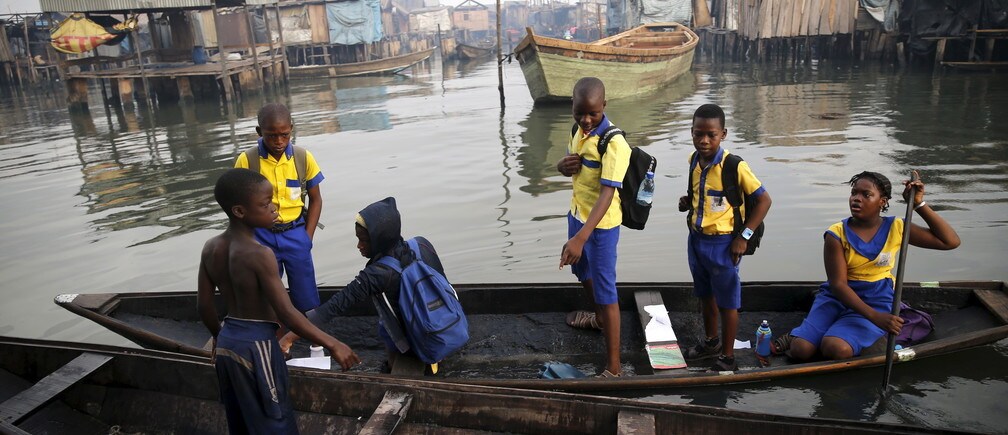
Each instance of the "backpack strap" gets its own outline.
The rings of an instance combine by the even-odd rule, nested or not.
[[[689,160],[687,192],[688,202],[690,209],[687,215],[687,224],[688,228],[693,228],[693,217],[695,211],[692,206],[695,197],[693,189],[694,176],[693,174],[695,169],[698,164],[698,158],[697,153],[695,150],[691,155]]]
[[[572,127],[571,134],[571,139],[573,139],[577,132],[579,128],[579,125],[575,122]]]
[[[301,192],[301,196],[302,202],[306,204],[307,191],[304,187],[307,181],[307,172],[306,168],[307,150],[292,144],[294,162],[297,175],[299,182],[302,187]]]
[[[247,149],[244,153],[247,161],[248,169],[260,174],[260,163],[258,150],[258,146]]]
[[[744,220],[740,209],[744,204],[744,197],[738,184],[738,165],[744,160],[737,155],[729,153],[724,159],[721,175],[722,177],[722,186],[725,196],[732,208],[734,216],[734,232],[739,233],[742,229],[744,225]]]
[[[607,150],[608,144],[614,136],[618,134],[625,136],[625,132],[613,125],[610,125],[600,136],[597,146],[600,158],[604,155]]]

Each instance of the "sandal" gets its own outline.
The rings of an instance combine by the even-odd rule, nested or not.
[[[607,369],[601,373],[595,376],[597,378],[606,378],[621,377],[622,373],[616,374],[614,374]]]
[[[720,354],[722,347],[719,336],[708,339],[701,339],[700,343],[693,347],[685,349],[683,353],[684,359],[689,360],[694,360],[712,357]]]
[[[730,371],[735,371],[739,369],[737,365],[734,357],[729,357],[724,355],[720,355],[709,370],[717,372]]]
[[[790,349],[794,336],[789,333],[787,333],[774,339],[771,343],[771,353],[774,355],[782,355]]]
[[[582,310],[567,313],[566,320],[567,325],[576,328],[601,330],[602,328],[600,323],[597,318],[596,314],[593,312]]]

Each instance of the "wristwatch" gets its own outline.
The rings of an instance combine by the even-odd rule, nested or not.
[[[753,230],[750,229],[745,227],[741,233],[741,237],[746,240],[748,241],[753,235],[754,234]]]

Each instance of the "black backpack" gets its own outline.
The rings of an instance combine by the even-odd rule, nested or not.
[[[722,186],[725,196],[734,211],[734,227],[733,234],[739,234],[743,229],[745,220],[739,207],[745,204],[747,212],[753,198],[743,194],[738,185],[738,166],[743,160],[739,155],[729,153],[724,159],[722,170]],[[752,255],[759,246],[766,226],[762,221],[759,226],[754,230],[753,235],[749,240],[744,255]],[[697,160],[696,151],[690,157],[688,186],[687,187],[689,203],[692,207],[694,197],[692,188],[693,182],[693,168]],[[687,225],[692,229],[694,210],[690,210],[687,217]]]
[[[656,159],[638,147],[631,147],[631,152],[629,165],[619,190],[622,214],[622,225],[635,230],[643,230],[649,215],[652,205],[642,205],[637,203],[636,199],[640,186],[645,178],[647,172],[654,172],[656,167]],[[600,136],[597,147],[601,159],[606,152],[609,141],[617,134],[625,136],[625,133],[614,125],[610,125]],[[576,122],[572,127],[571,138],[575,136],[579,128]]]

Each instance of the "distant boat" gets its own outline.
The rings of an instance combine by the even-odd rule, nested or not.
[[[440,363],[438,374],[424,379],[446,383],[594,393],[606,391],[701,387],[828,374],[869,367],[880,367],[885,364],[884,338],[854,359],[796,363],[779,354],[771,357],[771,367],[761,367],[753,349],[735,349],[735,356],[740,369],[732,373],[706,371],[711,360],[691,361],[686,368],[666,369],[663,364],[653,365],[650,355],[655,346],[680,337],[677,345],[691,346],[704,332],[691,282],[673,283],[617,283],[622,322],[622,357],[629,375],[616,378],[538,379],[538,371],[545,361],[563,361],[583,370],[596,371],[604,348],[599,331],[569,328],[565,323],[566,312],[584,307],[580,283],[464,284],[454,286],[468,317],[470,340],[466,346]],[[146,348],[210,357],[205,347],[211,337],[198,316],[195,291],[138,293],[61,295],[54,302],[97,323]],[[905,283],[903,300],[932,314],[936,329],[924,340],[897,352],[898,364],[995,342],[1008,336],[1008,287],[1000,281]],[[743,282],[741,298],[746,311],[740,312],[738,337],[748,339],[761,321],[767,319],[778,336],[800,325],[821,282]],[[378,320],[370,303],[361,303],[322,328],[354,349],[363,362],[356,370],[389,377],[378,372],[388,355],[376,332]],[[644,332],[652,321],[647,306],[664,306],[675,329],[673,338],[648,337]],[[319,287],[321,299],[327,301],[340,287]],[[296,356],[309,353],[303,339],[292,352]],[[223,312],[223,297],[217,296],[219,312]]]
[[[289,68],[289,74],[291,78],[313,78],[326,77],[331,78],[364,75],[394,74],[429,58],[437,47],[425,50],[398,56],[369,61],[342,64],[297,66]]]
[[[607,98],[617,98],[648,93],[670,82],[690,70],[698,37],[691,29],[678,23],[656,23],[642,25],[631,30],[590,43],[584,43],[535,35],[531,28],[526,28],[527,34],[514,50],[523,72],[530,92],[535,102],[570,101],[573,87],[577,80],[586,76],[599,77],[605,84]]]
[[[492,54],[494,50],[493,48],[485,48],[461,43],[456,45],[456,53],[459,59],[466,60],[486,57]]]

